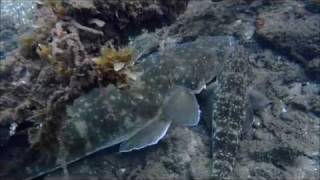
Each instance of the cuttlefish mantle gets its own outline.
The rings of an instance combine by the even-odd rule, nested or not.
[[[144,72],[128,90],[121,90],[111,85],[105,88],[97,88],[92,90],[88,93],[76,99],[73,104],[67,108],[67,112],[68,118],[62,131],[61,138],[61,144],[58,152],[53,160],[35,169],[31,168],[32,174],[43,174],[53,170],[61,166],[57,160],[63,158],[66,164],[72,163],[100,150],[119,144],[119,152],[127,152],[139,149],[156,144],[163,138],[172,124],[187,126],[193,126],[197,125],[200,119],[200,109],[195,94],[199,92],[221,72],[223,62],[227,54],[234,51],[236,43],[235,39],[229,36],[219,36],[215,37],[200,37],[196,41],[180,44],[150,55],[135,65],[137,70]]]

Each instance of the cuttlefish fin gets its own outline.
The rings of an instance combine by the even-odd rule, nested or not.
[[[128,152],[133,150],[137,150],[151,145],[157,144],[165,135],[172,122],[176,124],[188,126],[193,126],[197,125],[200,119],[200,109],[196,98],[194,94],[189,89],[179,86],[175,86],[170,92],[164,101],[161,113],[158,119],[156,119],[151,123],[136,134],[126,141],[121,143],[119,151],[122,152]]]
[[[176,86],[170,93],[170,94],[164,105],[163,110],[166,119],[170,119],[175,124],[187,126],[194,126],[198,124],[200,119],[200,108],[196,98],[194,94],[188,89],[180,86]]]
[[[149,124],[148,126],[141,130],[136,134],[132,137],[126,141],[121,143],[120,146],[119,151],[122,152],[128,152],[133,150],[137,150],[145,147],[148,146],[156,144],[164,137],[169,127],[170,127],[171,121],[157,120],[155,120],[155,121]]]

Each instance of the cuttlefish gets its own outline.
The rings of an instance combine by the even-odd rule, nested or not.
[[[86,157],[89,155],[101,150],[119,144],[119,152],[127,152],[139,149],[156,144],[163,138],[172,124],[187,126],[194,126],[198,124],[200,117],[200,109],[195,95],[201,92],[206,86],[210,82],[220,73],[223,68],[223,62],[227,55],[235,50],[237,44],[235,38],[228,36],[218,36],[214,37],[199,37],[197,40],[162,49],[158,52],[152,54],[148,56],[135,65],[135,71],[142,72],[141,76],[131,85],[129,89],[121,90],[112,85],[106,87],[93,89],[88,93],[76,99],[67,109],[68,118],[65,123],[60,137],[61,143],[55,158],[46,164],[36,165],[29,167],[29,171],[32,177],[36,177],[43,174],[50,172]]]
[[[236,179],[233,172],[235,166],[239,148],[240,146],[240,138],[247,134],[253,121],[254,112],[265,108],[265,107],[272,102],[262,93],[254,88],[254,74],[249,62],[249,56],[244,47],[239,45],[225,60],[224,64],[224,68],[217,78],[215,86],[212,89],[214,96],[212,99],[212,134],[212,169],[211,177],[215,180],[219,180]]]
[[[67,153],[67,159],[74,159],[84,154],[90,154],[97,151],[120,143],[119,152],[127,152],[155,144],[162,138],[163,138],[171,124],[190,126],[194,126],[198,124],[200,117],[200,109],[195,94],[199,93],[221,70],[224,57],[220,57],[231,51],[236,41],[231,37],[207,37],[205,38],[200,38],[194,42],[182,44],[177,46],[160,52],[146,59],[137,65],[137,70],[143,70],[141,77],[127,90],[121,90],[111,85],[105,88],[98,88],[75,100],[73,104],[66,110],[69,116],[62,134],[62,138],[65,145],[64,149]]]

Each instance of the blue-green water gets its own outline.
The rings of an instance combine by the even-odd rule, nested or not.
[[[0,56],[0,60],[5,58],[6,54],[18,47],[18,43],[17,43],[19,35],[23,34],[23,33],[29,31],[33,24],[33,13],[32,13],[35,8],[35,0],[1,0],[0,3]]]

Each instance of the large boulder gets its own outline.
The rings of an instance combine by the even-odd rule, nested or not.
[[[320,54],[320,16],[316,14],[311,14],[301,7],[296,7],[286,8],[284,4],[278,8],[269,11],[265,11],[259,14],[257,18],[257,30],[256,32],[259,39],[275,48],[275,50],[279,51],[287,55],[304,64],[311,60]]]

